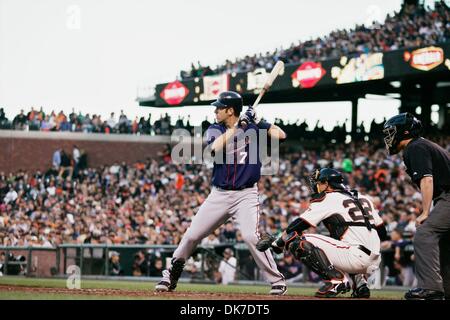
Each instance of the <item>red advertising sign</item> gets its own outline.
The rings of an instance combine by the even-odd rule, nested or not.
[[[181,103],[185,98],[188,95],[189,91],[187,87],[177,80],[166,85],[166,87],[162,91],[160,95],[163,100],[167,102],[167,104],[172,105],[177,105]]]
[[[428,71],[434,68],[443,63],[444,59],[444,53],[442,48],[436,47],[431,46],[431,47],[422,48],[411,52],[406,51],[404,54],[404,60],[410,63],[411,67],[424,71]]]
[[[299,85],[303,88],[311,88],[315,86],[322,78],[326,72],[322,67],[321,63],[310,62],[306,62],[297,68],[297,69],[291,76],[294,87]]]
[[[216,99],[220,92],[227,91],[229,87],[229,83],[228,74],[221,74],[223,75],[207,76],[203,78],[203,84],[204,92],[200,96],[200,100],[205,101],[212,100]]]

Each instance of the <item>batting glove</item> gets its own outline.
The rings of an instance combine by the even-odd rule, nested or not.
[[[256,122],[256,113],[255,109],[251,106],[250,105],[245,113],[249,119],[251,119],[252,122]]]
[[[251,106],[249,106],[246,112],[239,117],[239,125],[241,126],[245,126],[249,124],[250,123],[257,123],[256,114],[256,113],[253,107]]]

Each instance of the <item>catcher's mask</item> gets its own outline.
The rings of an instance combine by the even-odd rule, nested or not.
[[[346,186],[344,185],[344,181],[343,177],[339,171],[329,168],[322,168],[321,170],[317,169],[309,178],[310,187],[313,193],[319,193],[318,182],[323,183],[328,182],[329,186],[330,186],[334,189],[341,190],[347,190]]]
[[[390,155],[396,154],[400,151],[398,147],[401,141],[412,138],[416,138],[420,136],[422,129],[422,125],[420,121],[413,115],[409,113],[403,113],[390,118],[384,125],[383,134],[386,147]]]

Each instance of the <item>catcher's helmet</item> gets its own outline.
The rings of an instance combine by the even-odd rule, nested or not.
[[[410,113],[403,113],[393,117],[386,121],[383,131],[384,137],[384,141],[390,155],[395,154],[399,152],[398,147],[399,144],[402,140],[419,137],[421,133],[422,129],[422,125],[420,121]]]
[[[341,173],[335,169],[329,168],[323,168],[319,170],[317,169],[310,177],[310,182],[311,188],[314,193],[319,193],[318,184],[320,182],[322,183],[327,182],[334,189],[343,190],[347,189],[344,183],[344,179]]]
[[[214,102],[210,105],[212,105],[219,108],[227,108],[232,107],[234,110],[236,114],[240,114],[242,110],[243,106],[243,100],[241,95],[236,92],[232,91],[225,91],[221,93],[220,92],[218,99]]]

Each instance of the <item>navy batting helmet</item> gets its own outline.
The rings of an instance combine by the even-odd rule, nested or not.
[[[410,113],[403,113],[393,117],[386,121],[383,131],[385,144],[390,154],[395,154],[399,152],[398,146],[401,141],[407,139],[419,137],[421,133],[422,129],[422,125],[420,121]]]
[[[242,110],[243,104],[243,100],[241,96],[241,95],[236,92],[232,91],[226,91],[221,93],[220,93],[218,98],[216,101],[211,104],[212,105],[219,108],[227,108],[232,107],[234,110],[236,114],[240,114]]]

